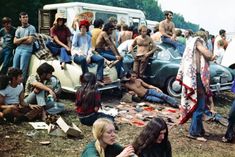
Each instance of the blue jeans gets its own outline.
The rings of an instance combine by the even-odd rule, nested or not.
[[[181,55],[182,56],[184,52],[185,46],[185,45],[176,41],[172,40],[169,38],[165,36],[161,36],[161,39],[163,43],[169,44],[173,46],[175,47],[173,48],[176,48],[179,52]]]
[[[98,55],[95,55],[95,54],[91,56],[91,63],[96,63],[98,65],[97,70],[97,80],[103,80],[103,76],[104,62],[104,58],[102,56]],[[88,73],[88,63],[86,62],[86,58],[87,57],[83,56],[74,55],[73,58],[74,62],[80,65],[81,65],[82,71],[84,75],[87,71]]]
[[[68,54],[67,50],[63,47],[60,46],[53,42],[50,41],[46,43],[47,48],[50,50],[53,55],[58,55],[59,53],[60,57],[60,62],[70,63],[72,59],[71,60],[71,55]]]
[[[92,126],[95,121],[100,118],[107,118],[113,121],[114,123],[114,117],[110,115],[100,112],[96,112],[92,114],[92,115],[84,117],[79,117],[81,123],[85,125]]]
[[[176,101],[177,100],[161,92],[158,92],[154,89],[148,89],[146,95],[145,93],[144,99],[151,102],[161,103],[165,102],[169,104],[174,107],[177,107],[178,106],[178,102]]]
[[[12,66],[13,56],[13,49],[11,48],[6,47],[4,48],[3,48],[1,53],[0,54],[0,66],[2,63],[2,67],[0,71],[0,74],[6,74],[8,70],[9,69],[7,68]]]
[[[107,51],[100,49],[95,50],[100,53],[99,54],[105,58],[110,61],[116,60],[117,59],[115,55],[111,50]],[[124,72],[123,67],[123,63],[124,62],[120,61],[115,65],[117,71],[118,77],[119,78],[121,78],[123,74],[123,70]]]
[[[15,54],[13,60],[13,66],[14,68],[18,68],[22,70],[24,82],[28,81],[27,80],[28,74],[28,69],[30,61],[32,54],[32,52],[30,52],[27,50],[22,49],[20,48],[21,49],[16,49]]]
[[[45,91],[41,91],[40,93],[36,94],[33,92],[30,93],[24,100],[26,103],[31,104],[38,104],[39,106],[43,106],[48,113],[51,114],[57,114],[62,112],[66,109],[64,109],[64,104],[57,102],[49,100],[46,98],[45,97]]]
[[[189,128],[190,135],[195,136],[202,136],[205,132],[203,125],[202,119],[205,109],[206,105],[206,96],[204,87],[201,80],[200,74],[197,74],[197,92],[198,96],[197,101],[198,101],[197,108],[193,114],[191,123],[190,130]]]
[[[229,141],[231,141],[235,135],[234,129],[235,125],[235,99],[232,104],[232,106],[229,112],[228,124],[229,122],[225,136],[225,138]]]

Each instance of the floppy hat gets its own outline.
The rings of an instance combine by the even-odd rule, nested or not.
[[[56,13],[55,15],[55,19],[53,23],[54,24],[56,24],[58,20],[58,19],[62,19],[67,20],[67,19],[65,15],[66,14],[60,13]]]

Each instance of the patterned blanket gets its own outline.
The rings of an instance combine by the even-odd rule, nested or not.
[[[181,119],[179,123],[182,124],[186,122],[190,118],[197,107],[197,82],[196,75],[197,71],[196,60],[196,43],[198,40],[202,41],[204,46],[206,43],[201,38],[198,37],[192,38],[186,46],[185,51],[183,55],[178,73],[175,80],[179,81],[182,86],[182,93],[180,109],[181,111]],[[210,93],[209,84],[210,73],[209,72],[209,64],[205,59],[203,55],[200,55],[200,70],[201,79],[206,91],[206,95]]]
[[[36,56],[40,59],[50,60],[54,60],[54,58],[52,54],[48,48],[46,46],[47,41],[48,41],[52,40],[50,36],[43,34],[36,33],[33,35],[34,39],[34,44],[35,50],[34,52]]]

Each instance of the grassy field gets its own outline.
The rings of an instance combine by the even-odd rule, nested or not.
[[[84,134],[84,138],[80,139],[64,137],[59,137],[48,135],[47,130],[37,130],[34,136],[27,136],[27,133],[30,133],[34,129],[26,122],[17,125],[8,123],[9,124],[0,124],[0,157],[62,157],[79,157],[83,149],[87,143],[93,139],[92,137],[91,128],[80,124],[75,112],[73,104],[74,100],[70,98],[71,99],[64,99],[60,100],[66,104],[66,112],[62,115],[66,120],[70,122],[74,122],[82,130]],[[208,137],[208,142],[202,142],[190,139],[185,136],[189,133],[188,132],[190,121],[181,127],[175,125],[169,132],[169,138],[171,142],[173,151],[173,156],[176,157],[235,157],[235,144],[222,143],[221,139],[225,132],[226,128],[220,124],[213,122],[205,122],[204,124],[206,131],[212,135]],[[121,144],[126,145],[132,142],[135,137],[142,129],[126,124],[120,124],[118,134],[118,140]],[[216,106],[216,110],[224,116],[226,116],[229,109],[231,103],[234,98],[233,94],[227,92],[215,97],[214,99]],[[109,97],[104,100],[104,103],[110,104],[114,104],[119,103],[117,97],[114,97],[106,96]],[[43,141],[50,141],[50,145],[42,145],[38,142]]]

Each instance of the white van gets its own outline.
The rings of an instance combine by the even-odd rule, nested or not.
[[[141,10],[116,7],[101,5],[85,3],[77,2],[72,2],[70,3],[61,3],[44,5],[43,9],[39,11],[39,32],[42,33],[49,34],[49,28],[53,25],[54,19],[55,14],[58,12],[63,13],[66,18],[67,16],[67,25],[72,31],[72,23],[76,15],[77,15],[84,12],[92,12],[94,16],[93,20],[97,19],[95,18],[100,18],[107,22],[108,18],[112,16],[116,17],[119,23],[124,20],[126,24],[138,26],[140,24],[142,24],[146,23],[145,20],[145,16],[143,12]]]

